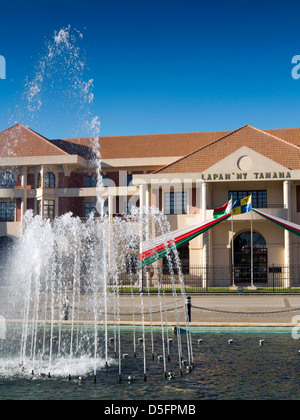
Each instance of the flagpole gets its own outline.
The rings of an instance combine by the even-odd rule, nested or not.
[[[234,258],[234,241],[233,224],[233,207],[231,210],[231,224],[232,248],[232,287],[235,287],[235,275]],[[233,206],[233,197],[231,195],[232,204],[232,208]]]
[[[252,203],[252,194],[251,196],[251,287],[254,288],[254,275],[253,268],[254,270],[253,263],[253,220]]]

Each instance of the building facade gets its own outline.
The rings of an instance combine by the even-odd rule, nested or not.
[[[252,194],[252,207],[262,209],[267,213],[300,224],[300,129],[283,129],[263,130],[247,125],[234,131],[110,137],[100,137],[101,169],[104,186],[103,190],[104,208],[110,218],[128,214],[132,206],[156,206],[166,215],[173,231],[212,218],[214,209],[222,205],[231,198],[238,199]],[[89,138],[49,140],[20,123],[0,133],[0,254],[4,260],[10,244],[22,234],[22,219],[28,209],[43,217],[54,218],[68,212],[83,219],[88,218],[90,213],[95,211],[97,191],[96,184],[95,158]],[[201,280],[204,287],[210,276],[216,285],[225,281],[231,283],[234,276],[236,282],[245,283],[249,281],[250,230],[251,222],[253,229],[253,256],[257,283],[268,285],[276,273],[286,287],[296,287],[298,282],[298,264],[300,267],[300,243],[297,237],[250,212],[225,221],[203,235],[191,241],[180,253],[186,272],[192,274],[195,267],[201,268]],[[214,270],[214,276],[208,275],[208,267]],[[224,271],[216,271],[222,267]],[[227,269],[228,277],[224,274]]]

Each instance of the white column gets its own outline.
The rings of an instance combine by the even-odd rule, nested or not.
[[[147,210],[150,206],[150,192],[147,184],[146,189],[146,194],[145,203]]]
[[[23,219],[23,217],[27,209],[27,195],[28,197],[27,188],[27,167],[22,167],[21,182],[22,193],[21,206],[21,215]]]
[[[141,215],[144,214],[146,203],[146,186],[145,184],[141,184],[139,187],[140,197],[139,202],[140,200],[140,213]]]
[[[127,171],[120,171],[119,174],[119,186],[123,186],[126,187],[126,192],[124,196],[124,194],[120,194],[119,197],[119,211],[118,209],[119,214],[125,213],[126,214],[128,197],[127,189],[128,191],[127,184],[127,175],[128,175]]]
[[[41,183],[39,191],[37,195],[37,201],[40,201],[40,207],[41,205],[40,211],[40,215],[43,219],[44,215],[44,178],[45,172],[44,167],[42,164],[40,172],[41,178]]]
[[[286,230],[284,230],[284,262],[285,266],[284,273],[284,287],[290,287],[290,276],[291,254],[291,239],[290,232]],[[284,206],[287,210],[287,218],[289,222],[291,219],[291,215],[290,192],[290,181],[284,181],[283,184],[283,198]]]
[[[110,195],[109,194],[108,200],[109,216],[109,220],[112,220],[113,219],[114,209],[114,196]]]
[[[202,183],[201,192],[201,209],[202,221],[206,220],[207,201],[207,185],[204,181],[204,183]]]
[[[203,287],[205,288],[207,285],[207,268],[209,256],[209,236],[208,232],[205,232],[202,236],[202,271]],[[206,221],[207,199],[207,183],[203,183],[202,185],[201,198],[201,215],[202,221]]]
[[[139,200],[140,208],[140,240],[141,244],[146,238],[147,233],[143,231],[145,230],[143,228],[144,222],[144,218],[146,213],[147,199],[147,189],[148,189],[146,184],[140,184],[139,188],[140,196]],[[140,270],[139,275],[139,281],[141,289],[146,284],[143,284],[145,279],[144,278],[144,270]],[[141,246],[140,248],[140,253],[141,251]]]

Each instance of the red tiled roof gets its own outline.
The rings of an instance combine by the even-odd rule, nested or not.
[[[284,166],[298,168],[299,163],[297,146],[300,146],[300,128],[259,130],[249,125],[235,131],[222,131],[191,133],[160,134],[100,137],[100,152],[103,159],[162,157],[185,157],[185,164],[188,157],[197,153],[198,167],[210,166],[215,161],[211,152],[218,149],[216,159],[220,160],[227,150],[233,150],[234,145],[247,145],[251,148],[255,144],[258,151],[276,161],[282,162]],[[78,154],[89,159],[91,158],[90,148],[92,147],[92,137],[57,140],[49,140],[21,124],[17,124],[12,127],[0,132],[0,157],[13,157],[63,155]],[[167,167],[160,171],[172,171],[179,167],[177,161]],[[282,146],[290,151],[288,161],[284,156]],[[205,152],[209,146],[209,157]],[[196,156],[192,159],[194,168]],[[232,141],[224,142],[229,137]],[[280,146],[280,152],[275,150]],[[186,171],[191,172],[187,166]],[[243,128],[243,134],[239,133]],[[266,147],[272,143],[272,147]]]
[[[141,135],[100,137],[100,151],[103,159],[131,158],[152,157],[173,157],[184,156],[204,147],[225,136],[234,131],[214,131],[212,132],[184,133]],[[262,131],[295,145],[300,145],[300,128],[293,128],[289,129],[270,129]],[[65,141],[80,144],[91,147],[91,138],[80,138],[76,139],[65,139]]]
[[[290,169],[300,169],[300,147],[280,138],[251,126],[246,125],[201,148],[189,154],[173,163],[162,168],[154,173],[195,173],[202,172],[243,146],[246,146],[276,162]]]
[[[229,131],[221,131],[217,132],[187,133],[164,134],[142,135],[100,137],[100,152],[103,159],[134,158],[155,157],[175,157],[184,156],[198,148],[204,146],[225,135]],[[73,139],[63,139],[66,141],[91,147],[92,138],[75,138]]]
[[[21,124],[17,124],[1,132],[0,133],[0,157],[21,157],[42,156],[65,155],[69,154],[53,144],[47,139],[39,134]]]
[[[271,129],[263,130],[263,131],[287,141],[295,145],[300,146],[300,128],[287,128],[283,129]]]

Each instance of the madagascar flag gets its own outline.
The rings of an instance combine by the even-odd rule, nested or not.
[[[271,222],[272,222],[278,226],[279,226],[298,236],[300,236],[300,225],[287,221],[287,220],[272,216],[257,209],[253,209],[254,212],[265,218]]]
[[[200,223],[196,225],[185,227],[176,231],[167,233],[167,234],[146,241],[141,244],[140,261],[140,270],[148,266],[167,255],[169,253],[187,243],[201,234],[215,226],[222,221],[226,219],[230,216],[230,212],[222,216],[217,219],[211,219]]]
[[[213,215],[214,218],[216,219],[220,217],[225,215],[226,214],[230,214],[232,210],[232,199],[231,199],[221,207],[215,209]]]

